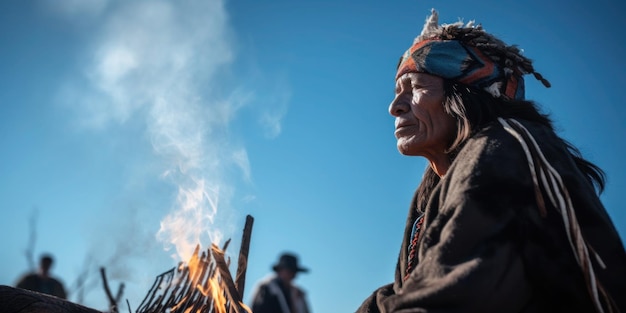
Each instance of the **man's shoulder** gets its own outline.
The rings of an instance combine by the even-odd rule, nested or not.
[[[276,283],[277,277],[273,275],[272,275],[265,277],[258,281],[257,285],[260,286],[267,286],[271,284]]]
[[[492,123],[483,128],[465,142],[455,159],[450,171],[464,181],[472,177],[477,178],[484,175],[491,176],[516,176],[520,173],[509,173],[509,171],[517,172],[527,163],[523,148],[513,135],[507,132],[502,126],[497,123]]]
[[[40,276],[38,274],[34,273],[28,273],[30,274],[26,274],[19,278],[16,284],[16,287],[31,290],[38,287],[39,286],[42,280]]]
[[[446,190],[453,188],[457,191],[461,190],[468,191],[472,190],[480,192],[487,190],[495,192],[499,190],[508,191],[515,190],[525,196],[532,185],[532,178],[527,156],[529,152],[525,150],[524,145],[519,139],[517,135],[510,132],[497,121],[487,125],[466,141],[456,157],[446,175],[445,182]],[[542,133],[545,131],[549,133],[549,129],[543,130],[541,125],[525,122],[523,124],[536,140],[551,142],[555,138],[543,138],[551,136]]]
[[[503,120],[510,125],[516,124],[516,130],[504,126],[499,122],[494,122],[487,125],[480,130],[466,142],[459,153],[457,158],[462,165],[472,167],[477,166],[487,171],[491,168],[496,173],[515,175],[521,174],[516,170],[527,168],[528,158],[527,160],[528,147],[534,143],[543,149],[549,148],[551,153],[555,150],[563,150],[564,148],[560,142],[558,136],[549,128],[540,124],[523,120]],[[512,170],[511,174],[506,170]]]
[[[272,284],[277,284],[274,282],[276,277],[270,276],[262,279],[257,282],[254,287],[253,292],[254,295],[264,294],[268,293],[269,289],[270,289]]]
[[[42,279],[41,278],[39,274],[35,273],[27,273],[20,277],[19,281],[22,282],[38,281]]]
[[[64,287],[62,286],[64,286],[63,282],[59,279],[58,278],[50,277],[49,280],[54,284],[58,286]]]

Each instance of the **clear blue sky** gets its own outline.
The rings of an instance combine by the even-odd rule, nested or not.
[[[624,208],[626,136],[625,75],[626,36],[622,33],[625,9],[623,0],[571,1],[565,6],[549,1],[412,1],[182,0],[178,1],[66,0],[5,0],[0,3],[0,230],[2,240],[0,284],[11,285],[29,269],[26,257],[31,217],[36,216],[35,256],[48,251],[57,257],[53,272],[70,287],[85,269],[90,287],[83,304],[104,311],[106,303],[96,269],[106,266],[114,290],[119,282],[127,284],[125,295],[134,311],[157,275],[175,265],[175,249],[161,239],[171,237],[171,232],[158,233],[161,225],[190,232],[184,237],[203,244],[233,238],[229,252],[235,261],[246,213],[255,217],[247,276],[246,303],[255,282],[265,276],[281,251],[294,251],[311,271],[296,280],[306,290],[314,313],[353,312],[376,287],[391,282],[409,202],[426,165],[423,159],[402,156],[396,151],[392,117],[386,112],[394,89],[394,70],[399,57],[418,34],[432,6],[440,12],[440,22],[476,21],[508,43],[518,44],[535,63],[535,68],[554,84],[549,90],[527,76],[527,98],[537,101],[546,112],[551,113],[562,136],[580,148],[584,156],[607,171],[608,185],[602,199],[623,239],[626,235],[626,212]],[[173,221],[181,216],[189,220],[183,227]]]

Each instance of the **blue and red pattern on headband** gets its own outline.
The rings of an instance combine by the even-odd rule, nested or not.
[[[457,40],[445,40],[431,39],[421,41],[416,43],[406,51],[401,60],[397,70],[396,79],[406,73],[413,72],[421,72],[430,74],[488,91],[495,97],[499,97],[503,95],[507,98],[520,100],[524,99],[524,80],[520,71],[506,72],[501,67],[475,47],[466,45]]]

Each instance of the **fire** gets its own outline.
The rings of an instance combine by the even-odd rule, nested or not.
[[[158,290],[154,290],[147,298],[158,299],[153,303],[148,303],[137,312],[161,312],[164,308],[173,313],[252,313],[250,309],[240,301],[240,296],[231,278],[227,263],[224,258],[224,251],[214,244],[208,251],[200,253],[199,246],[197,246],[187,264],[181,264],[177,269],[177,278],[168,277],[165,286],[156,289],[163,289],[162,295],[156,296]],[[156,282],[162,282],[161,275]]]
[[[226,313],[225,307],[226,303],[226,299],[223,294],[224,292],[220,286],[218,281],[214,277],[208,280],[209,286],[209,291],[212,297],[214,302],[214,306],[218,313]],[[208,296],[208,294],[203,291],[204,296]]]

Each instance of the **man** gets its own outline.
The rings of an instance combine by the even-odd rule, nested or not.
[[[293,284],[296,275],[301,272],[308,272],[308,269],[299,266],[297,257],[291,253],[283,253],[280,257],[277,263],[272,267],[275,274],[261,281],[253,293],[252,312],[257,313],[310,313],[304,291]]]
[[[50,275],[50,270],[54,261],[51,255],[45,254],[40,259],[39,268],[39,272],[29,274],[20,279],[17,284],[16,287],[52,295],[66,300],[66,292],[62,283]]]
[[[520,49],[506,44],[478,26],[461,22],[439,25],[437,12],[433,10],[421,33],[402,57],[397,68],[395,95],[388,112],[395,118],[395,135],[399,152],[404,155],[424,157],[429,163],[410,205],[394,283],[377,288],[356,312],[364,313],[478,312],[482,313],[605,312],[626,312],[626,250],[597,193],[604,188],[604,173],[596,166],[582,157],[579,151],[556,134],[551,119],[540,112],[534,102],[525,99],[523,74],[531,74],[546,86],[551,86],[534,68],[531,60],[523,56]]]

